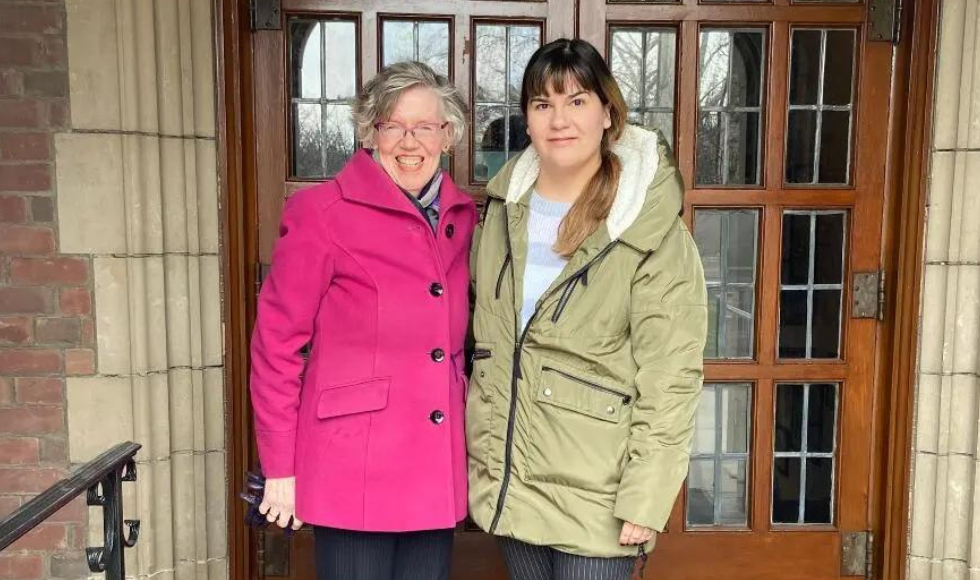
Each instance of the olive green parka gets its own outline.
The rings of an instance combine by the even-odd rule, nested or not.
[[[580,555],[606,557],[637,555],[637,546],[621,546],[618,541],[624,520],[662,532],[688,469],[694,417],[702,384],[702,356],[706,335],[706,293],[700,257],[688,229],[681,219],[683,185],[660,134],[630,126],[613,148],[623,167],[609,217],[575,252],[560,275],[543,294],[526,329],[519,326],[526,253],[529,194],[538,174],[538,158],[532,147],[505,165],[489,184],[487,204],[474,236],[470,264],[475,295],[473,332],[476,342],[466,408],[470,515],[487,532]]]

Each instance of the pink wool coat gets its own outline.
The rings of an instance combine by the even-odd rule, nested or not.
[[[261,290],[251,346],[251,395],[261,467],[266,477],[296,476],[296,516],[311,524],[366,531],[406,531],[452,527],[466,515],[467,481],[463,420],[465,390],[463,347],[468,318],[468,252],[477,216],[473,201],[445,175],[441,186],[439,219],[436,233],[366,150],[360,150],[334,180],[296,193],[286,202],[269,275]],[[312,347],[305,367],[299,351],[309,341]]]

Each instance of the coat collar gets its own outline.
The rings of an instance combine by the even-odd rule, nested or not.
[[[418,215],[417,210],[379,164],[374,161],[368,149],[360,149],[353,156],[335,178],[343,198],[349,201],[395,211],[408,212]],[[452,206],[466,204],[469,200],[469,196],[459,190],[448,173],[444,171],[440,191],[440,213],[445,215]]]

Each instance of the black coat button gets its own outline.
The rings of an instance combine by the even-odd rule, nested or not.
[[[445,417],[443,412],[439,410],[435,410],[430,414],[429,418],[431,422],[437,425],[442,423]]]
[[[447,238],[452,238],[455,232],[455,229],[453,224],[448,224],[445,230],[445,234]]]
[[[437,348],[431,352],[431,357],[433,361],[438,362],[442,362],[445,358],[445,353],[443,349]]]
[[[430,285],[429,290],[430,294],[435,297],[438,297],[442,295],[444,290],[443,285],[437,282],[434,282]]]

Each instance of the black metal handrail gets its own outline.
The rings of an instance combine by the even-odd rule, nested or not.
[[[122,547],[135,547],[139,533],[139,520],[122,520],[122,481],[136,481],[135,455],[142,445],[127,441],[117,445],[84,465],[71,476],[56,483],[0,521],[0,553],[82,493],[87,491],[87,505],[103,508],[104,538],[103,546],[86,548],[88,566],[92,572],[105,572],[107,580],[124,580],[125,571]],[[124,537],[123,532],[124,524],[128,530]]]

